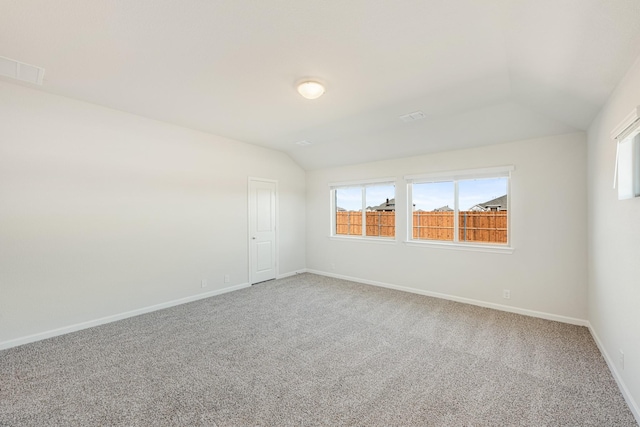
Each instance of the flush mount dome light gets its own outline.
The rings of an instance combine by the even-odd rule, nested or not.
[[[324,85],[317,81],[313,80],[306,80],[301,82],[297,84],[297,89],[301,96],[307,99],[317,99],[325,93],[325,89]]]

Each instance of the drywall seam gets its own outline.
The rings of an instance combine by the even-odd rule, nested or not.
[[[587,326],[596,344],[600,351],[622,394],[637,422],[640,426],[640,407],[634,400],[626,385],[617,370],[614,362],[609,355],[594,329],[592,325],[589,322]]]
[[[589,322],[587,320],[570,317],[532,310],[499,304],[434,292],[408,287],[396,285],[375,281],[325,272],[317,270],[307,269],[307,272],[315,274],[347,280],[370,285],[393,289],[423,295],[443,299],[504,311],[544,319],[581,326],[588,326]]]
[[[249,283],[245,283],[236,285],[170,301],[121,313],[100,318],[67,326],[6,341],[0,342],[0,350],[2,350],[10,348],[77,331],[124,319],[155,311],[187,303],[249,287]]]

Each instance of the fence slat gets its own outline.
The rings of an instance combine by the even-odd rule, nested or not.
[[[458,238],[460,242],[507,243],[507,211],[461,211],[459,215],[459,229]],[[452,241],[454,230],[454,212],[419,212],[413,212],[412,238],[422,240],[431,240]],[[395,237],[395,212],[366,212],[366,236]],[[336,213],[336,227],[335,234],[340,235],[362,235],[362,211],[341,211]]]

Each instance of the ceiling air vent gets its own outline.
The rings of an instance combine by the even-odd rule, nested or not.
[[[409,113],[398,117],[404,122],[410,122],[418,120],[423,119],[427,116],[421,111],[416,111],[411,113]]]
[[[5,57],[0,56],[0,76],[3,76],[30,83],[35,84],[42,85],[44,73],[45,72],[44,68],[38,67],[24,63]]]

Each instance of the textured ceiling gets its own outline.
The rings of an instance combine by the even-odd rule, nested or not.
[[[404,0],[400,1],[348,0],[223,0],[213,1],[191,0],[0,0],[0,54],[47,69],[42,90],[288,152],[304,169],[310,169],[482,145],[586,129],[620,79],[640,53],[640,0]],[[327,83],[327,94],[315,101],[304,100],[295,92],[294,83],[304,76],[317,76]],[[427,119],[405,124],[397,116],[417,110],[424,111]],[[300,148],[295,141],[308,140],[312,145]]]

